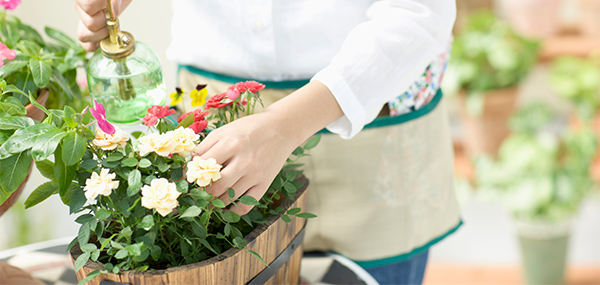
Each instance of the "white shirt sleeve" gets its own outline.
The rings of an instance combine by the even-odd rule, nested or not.
[[[432,60],[446,49],[451,33],[456,14],[455,0],[383,0],[372,3],[367,12],[368,21],[357,26],[350,32],[341,49],[328,66],[320,71],[311,79],[324,83],[333,94],[345,115],[326,127],[328,130],[346,139],[352,138],[367,124],[375,119],[384,104],[404,92],[422,73]]]

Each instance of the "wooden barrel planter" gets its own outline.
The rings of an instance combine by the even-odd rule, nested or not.
[[[243,239],[247,241],[246,249],[256,251],[270,267],[267,267],[247,251],[234,248],[230,249],[219,255],[197,263],[160,270],[132,271],[123,271],[118,274],[101,274],[86,284],[100,284],[104,281],[126,284],[298,284],[300,277],[300,264],[302,256],[302,242],[306,220],[301,218],[292,218],[292,222],[286,223],[278,216],[274,216],[267,222],[260,225]],[[297,192],[293,200],[285,199],[281,205],[285,210],[299,207],[305,210],[307,201],[306,194],[308,180],[302,176],[299,180],[303,186]],[[77,277],[80,281],[91,272],[97,269],[105,269],[102,265],[90,260],[84,267],[77,272]],[[76,244],[70,251],[73,263],[82,252]]]

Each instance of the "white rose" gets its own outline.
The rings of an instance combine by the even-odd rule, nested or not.
[[[112,150],[116,148],[123,149],[125,148],[126,143],[129,139],[127,133],[120,129],[115,126],[115,133],[112,135],[105,134],[99,127],[96,131],[95,137],[92,143],[97,147],[103,150]]]
[[[109,169],[102,168],[100,174],[93,172],[90,178],[86,179],[86,185],[84,188],[85,195],[88,200],[94,200],[98,195],[109,196],[113,189],[117,189],[119,185],[119,181],[113,181],[117,175],[113,173],[109,173]]]
[[[186,171],[187,181],[190,183],[196,182],[199,186],[203,187],[209,185],[211,181],[216,181],[221,178],[220,171],[222,167],[221,165],[217,164],[215,159],[211,158],[204,160],[199,157],[200,156],[195,156],[187,165],[187,173]]]
[[[144,207],[150,209],[155,209],[161,216],[165,216],[172,212],[178,205],[177,199],[181,193],[177,191],[175,183],[170,182],[164,178],[158,178],[152,180],[150,185],[146,185],[141,188],[142,195],[141,204]]]
[[[171,136],[171,141],[173,141],[175,146],[173,152],[185,157],[189,156],[194,150],[196,146],[195,142],[199,140],[200,136],[196,134],[192,129],[180,127],[173,131],[167,133]]]
[[[175,143],[171,139],[170,135],[161,135],[157,133],[153,133],[139,138],[138,140],[140,144],[139,148],[140,156],[144,156],[151,152],[154,152],[163,157],[168,157],[172,153],[175,148]]]

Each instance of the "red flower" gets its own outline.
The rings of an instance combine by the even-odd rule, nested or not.
[[[148,114],[150,114],[158,118],[161,118],[166,117],[176,112],[175,111],[174,109],[169,109],[169,107],[168,106],[164,106],[154,105],[147,110],[148,112]]]
[[[218,94],[211,97],[206,103],[204,107],[204,109],[215,108],[221,108],[232,104],[233,102],[226,95],[226,93],[221,93],[223,94]],[[227,100],[226,102],[222,102],[223,100]]]
[[[146,126],[151,127],[156,125],[158,121],[158,118],[152,114],[148,113],[147,113],[142,120]]]
[[[199,133],[207,127],[208,123],[208,121],[207,121],[201,120],[203,121],[197,121],[190,125],[188,128],[192,129],[197,135]]]
[[[240,95],[240,94],[245,91],[240,91],[236,90],[234,86],[230,86],[226,92],[227,99],[228,98],[232,100],[236,100]]]
[[[265,88],[265,85],[255,81],[246,81],[244,84],[250,92],[255,93]]]
[[[196,110],[192,111],[182,114],[177,120],[178,124],[179,123],[189,115],[192,113],[194,114],[194,122],[201,121],[208,115],[208,112],[204,112],[200,109],[194,109]]]

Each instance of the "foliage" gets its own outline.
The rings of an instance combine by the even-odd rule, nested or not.
[[[594,115],[600,111],[600,54],[593,54],[586,58],[581,58],[566,56],[557,58],[552,64],[551,73],[551,81],[552,85],[559,95],[567,99],[575,105],[578,112],[579,116],[585,120],[591,119]]]
[[[76,82],[77,68],[85,66],[86,52],[76,41],[60,31],[46,26],[44,32],[52,41],[44,40],[40,33],[30,26],[20,21],[17,17],[6,14],[7,10],[0,13],[0,41],[10,49],[16,51],[16,57],[0,67],[0,77],[22,92],[12,92],[10,88],[6,93],[13,95],[21,104],[25,105],[29,103],[28,94],[32,93],[35,99],[40,89],[45,88],[49,89],[50,93],[49,106],[54,107],[61,106],[82,96],[82,92]]]
[[[259,93],[243,89],[244,82],[234,85],[237,89],[233,93],[214,95],[205,105],[213,104],[217,114],[211,115],[198,109],[180,116],[177,125],[169,116],[174,113],[165,106],[152,106],[142,121],[150,127],[147,134],[137,132],[137,140],[129,138],[124,132],[106,121],[103,105],[96,103],[89,110],[97,121],[84,122],[84,116],[66,105],[63,110],[48,110],[40,106],[48,116],[41,124],[23,118],[24,126],[4,143],[0,149],[0,154],[14,159],[11,173],[22,173],[33,157],[40,172],[50,180],[37,188],[26,200],[26,207],[30,207],[57,193],[72,213],[80,214],[76,220],[81,225],[78,235],[71,244],[78,243],[84,253],[75,260],[75,270],[80,269],[89,259],[105,265],[104,273],[125,270],[159,269],[197,262],[219,254],[232,247],[243,249],[247,243],[242,238],[273,215],[280,215],[284,221],[291,221],[291,217],[308,218],[315,216],[296,208],[283,212],[283,208],[274,206],[277,201],[285,197],[292,198],[301,184],[296,179],[302,172],[297,160],[318,143],[319,137],[314,138],[295,150],[259,202],[249,195],[235,198],[233,189],[229,189],[225,199],[208,193],[205,188],[220,178],[220,166],[212,159],[204,160],[192,155],[198,143],[212,130],[249,113],[260,100]],[[227,210],[240,204],[255,206],[250,212],[242,216]],[[54,153],[54,162],[47,158]],[[95,132],[90,128],[96,124]]]
[[[569,129],[562,133],[557,134],[550,125],[553,113],[544,105],[534,103],[519,110],[511,119],[512,134],[503,143],[496,159],[481,157],[476,160],[477,183],[482,192],[495,199],[501,200],[515,217],[521,219],[540,219],[552,221],[560,221],[575,214],[583,198],[594,187],[589,172],[590,164],[598,142],[593,132],[588,129]]]
[[[483,91],[515,86],[525,78],[533,67],[537,59],[539,47],[539,43],[523,37],[513,30],[509,24],[497,18],[492,12],[484,11],[470,15],[464,28],[455,36],[451,56],[444,84],[447,90],[454,93],[460,90],[465,90],[468,100],[482,100],[481,96]]]

